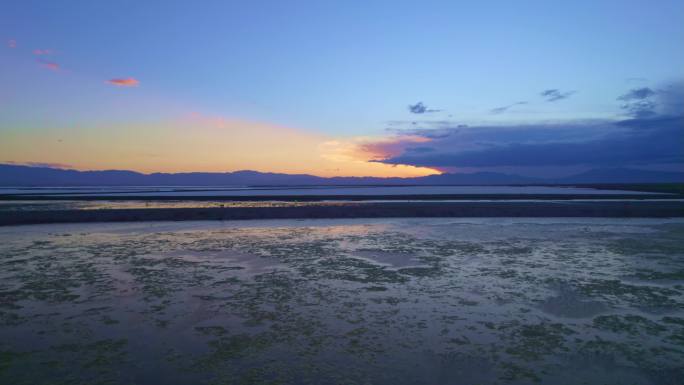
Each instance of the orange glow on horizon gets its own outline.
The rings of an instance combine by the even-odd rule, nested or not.
[[[66,165],[78,170],[99,170],[108,169],[131,170],[145,173],[162,172],[230,172],[244,170],[293,174],[308,174],[325,177],[340,176],[411,177],[439,174],[437,169],[404,165],[391,165],[372,161],[378,159],[377,154],[370,153],[363,146],[378,139],[368,138],[335,138],[302,130],[262,123],[208,116],[192,113],[179,119],[151,124],[104,125],[86,128],[66,128],[53,129],[47,134],[30,133],[32,130],[15,129],[7,133],[0,144],[0,152],[4,155],[0,162],[11,161],[18,163],[50,163]]]

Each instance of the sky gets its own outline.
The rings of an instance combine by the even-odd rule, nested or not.
[[[684,170],[684,2],[680,0],[506,1],[159,1],[59,1],[5,0],[0,15],[0,162],[87,170],[126,169],[144,172],[233,171],[247,169],[268,172],[303,173],[325,176],[418,176],[446,172],[496,171],[531,176],[562,176],[592,168],[623,167],[673,171]]]

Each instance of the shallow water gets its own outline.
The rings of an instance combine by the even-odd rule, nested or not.
[[[359,204],[350,202],[328,201],[297,202],[293,201],[235,201],[185,200],[181,201],[175,200],[124,200],[120,201],[100,200],[91,201],[81,200],[20,200],[16,201],[0,201],[0,211],[78,210],[126,209],[197,208],[220,208],[243,207],[298,207],[309,206]]]
[[[192,383],[375,384],[525,384],[533,382],[559,384],[676,384],[684,375],[684,220],[592,219],[427,219],[204,222],[29,226],[0,228],[0,384],[185,384]]]
[[[9,195],[87,197],[93,196],[108,197],[134,196],[139,197],[198,197],[263,196],[304,196],[308,195],[319,196],[344,195],[370,196],[397,195],[428,195],[441,194],[464,195],[532,195],[545,194],[556,195],[561,194],[590,196],[595,195],[658,195],[660,194],[639,191],[617,190],[608,190],[592,188],[560,186],[473,186],[469,185],[441,186],[312,186],[248,187],[243,186],[225,187],[194,187],[190,186],[164,187],[89,187],[7,188],[0,188],[0,194]]]
[[[498,199],[494,200],[488,199],[432,200],[377,200],[355,201],[344,200],[298,201],[241,201],[199,200],[119,200],[115,201],[109,200],[32,200],[0,201],[0,212],[13,211],[36,211],[69,210],[152,209],[201,208],[244,208],[295,207],[328,206],[351,206],[370,205],[380,203],[409,203],[416,202],[449,203],[455,202],[464,203],[468,202],[479,203],[493,202],[500,203],[549,203],[563,205],[585,202],[677,202],[684,204],[684,199],[602,199],[581,199],[561,200],[539,199]]]

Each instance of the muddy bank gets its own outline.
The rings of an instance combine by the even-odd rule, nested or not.
[[[406,219],[362,219],[116,223],[2,227],[0,235],[0,384],[148,384],[153,385],[300,384],[449,385],[459,384],[650,385],[681,385],[684,325],[684,218],[669,219],[543,218],[410,218]]]
[[[161,208],[137,209],[68,210],[22,211],[0,212],[0,225],[93,222],[179,221],[200,220],[279,219],[342,218],[422,217],[613,217],[617,218],[642,217],[684,217],[684,205],[680,202],[656,201],[612,201],[582,202],[566,201],[568,202],[408,202],[396,203],[392,202],[337,205],[302,206],[294,207],[243,207],[211,208]]]

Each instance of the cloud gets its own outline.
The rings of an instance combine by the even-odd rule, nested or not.
[[[575,91],[567,91],[563,92],[558,89],[548,89],[541,92],[540,95],[548,102],[553,102],[565,99],[569,97],[575,93]]]
[[[659,89],[657,96],[658,104],[657,109],[660,114],[668,116],[676,116],[681,115],[684,110],[684,81],[675,81],[670,83]]]
[[[631,116],[637,118],[646,118],[651,117],[656,115],[656,109],[657,105],[654,101],[650,100],[636,100],[622,105],[621,108],[624,111],[626,115]]]
[[[625,115],[634,118],[646,118],[661,115],[674,116],[681,115],[684,110],[684,81],[676,81],[655,89],[649,87],[633,88],[617,98],[618,101],[624,102],[620,107]]]
[[[408,106],[408,110],[412,113],[417,114],[440,112],[442,110],[436,109],[430,109],[425,105],[421,102],[418,102],[417,104],[411,105]]]
[[[656,114],[657,103],[653,100],[657,93],[657,92],[648,87],[638,88],[632,89],[617,98],[617,100],[625,102],[619,107],[624,111],[625,115],[637,118],[645,118],[657,115]]]
[[[16,48],[17,46],[17,41],[14,39],[9,39],[7,42],[7,46],[10,48]]]
[[[106,81],[106,83],[122,87],[135,87],[139,85],[139,81],[137,79],[129,77],[130,78],[117,78],[111,79]]]
[[[516,167],[584,167],[635,166],[684,163],[684,81],[679,81],[655,88],[640,88],[632,90],[617,98],[627,104],[624,108],[630,117],[620,120],[604,119],[493,125],[457,126],[453,123],[449,126],[421,129],[394,130],[394,142],[384,142],[375,146],[366,144],[366,148],[387,149],[388,156],[377,160],[384,163],[441,169],[467,168]],[[402,135],[414,138],[421,137],[424,141],[404,140]]]
[[[657,93],[648,87],[639,88],[633,89],[624,94],[617,98],[619,100],[625,101],[642,100],[646,99],[656,94]]]
[[[38,56],[45,55],[50,55],[54,52],[52,50],[48,49],[35,49],[34,51],[33,49],[33,54]]]
[[[627,82],[645,82],[649,79],[642,77],[629,77],[624,80]]]
[[[491,115],[492,114],[500,114],[506,112],[511,108],[520,105],[524,105],[528,103],[527,101],[520,101],[508,105],[494,108],[490,110]]]
[[[363,142],[356,146],[359,153],[364,155],[366,159],[380,160],[400,155],[410,147],[415,147],[415,145],[429,142],[431,140],[422,136],[412,135],[402,135],[404,136],[385,138],[379,140]]]
[[[468,146],[462,144],[455,149],[453,145],[463,138],[456,137],[445,140],[432,140],[419,146],[431,148],[431,151],[417,151],[413,148],[409,147],[400,155],[383,159],[384,163],[440,168],[453,167],[537,166],[559,166],[578,165],[601,166],[629,165],[655,163],[675,163],[684,162],[684,117],[665,117],[656,119],[634,119],[618,122],[606,121],[602,123],[570,123],[570,130],[593,131],[600,130],[607,134],[586,141],[557,134],[554,140],[554,131],[563,130],[563,124],[546,125],[542,124],[529,126],[522,130],[514,127],[499,127],[496,132],[505,134],[505,129],[512,129],[515,136],[525,140],[526,129],[538,131],[530,133],[532,137],[524,141],[490,141],[486,135],[478,137],[477,131],[471,134],[477,139]],[[539,134],[548,136],[548,140],[542,140]]]
[[[417,147],[410,147],[405,149],[405,151],[410,152],[418,153],[422,153],[431,152],[435,150],[435,149],[431,147],[426,147],[421,146]]]
[[[25,162],[5,161],[4,164],[20,166],[38,167],[43,168],[48,168],[69,169],[74,167],[67,164],[60,163],[42,162]]]
[[[60,68],[59,64],[54,62],[48,61],[41,59],[38,60],[38,64],[39,63],[44,67],[54,71],[58,71]]]

